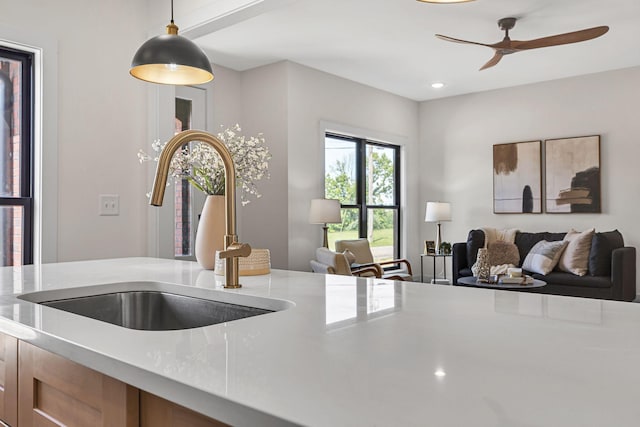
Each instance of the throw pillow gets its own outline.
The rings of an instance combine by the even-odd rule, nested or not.
[[[495,241],[488,245],[489,262],[491,266],[495,266],[507,264],[518,265],[520,260],[519,252],[517,246],[513,243],[502,241]]]
[[[343,251],[343,254],[347,260],[348,264],[351,265],[355,262],[356,258],[355,254],[352,254],[354,253],[347,249]]]
[[[617,230],[607,232],[599,232],[594,234],[591,247],[591,251],[589,257],[589,274],[592,276],[611,276],[611,264],[612,250],[624,247],[623,235]]]
[[[569,243],[566,241],[557,241],[551,242],[544,240],[534,245],[525,258],[522,268],[527,271],[540,274],[545,275],[552,271],[556,264],[557,264],[562,252]]]
[[[571,229],[565,236],[563,240],[568,242],[567,248],[563,251],[558,263],[558,268],[562,271],[569,272],[579,276],[585,276],[588,270],[589,256],[593,235],[596,229],[592,228],[581,232]]]

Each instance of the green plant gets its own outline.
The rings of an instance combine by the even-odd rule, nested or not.
[[[452,249],[451,243],[447,242],[442,242],[439,247],[440,253],[447,255],[451,253],[451,249]]]

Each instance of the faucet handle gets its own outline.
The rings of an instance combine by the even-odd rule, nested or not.
[[[245,243],[233,242],[235,243],[230,244],[227,248],[219,253],[219,258],[223,259],[235,257],[248,257],[252,250],[250,245]]]

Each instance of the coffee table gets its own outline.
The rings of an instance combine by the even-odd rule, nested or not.
[[[493,283],[477,282],[477,278],[472,276],[464,277],[458,278],[457,282],[453,285],[461,285],[466,286],[487,288],[498,289],[526,289],[537,288],[546,286],[547,283],[541,280],[533,279],[533,283],[519,284],[507,284]]]

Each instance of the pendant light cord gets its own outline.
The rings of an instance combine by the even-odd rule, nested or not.
[[[174,7],[173,0],[171,0],[171,24],[174,24]]]

